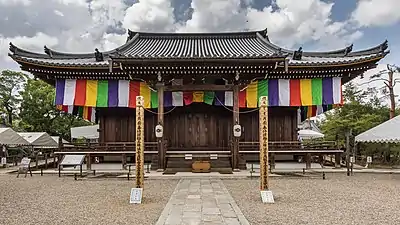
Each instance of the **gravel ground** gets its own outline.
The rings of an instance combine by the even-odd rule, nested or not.
[[[373,224],[387,225],[392,224],[400,225],[400,175],[355,174],[354,176],[348,177],[344,174],[327,174],[327,181],[320,178],[289,177],[271,178],[270,183],[275,199],[275,204],[262,204],[259,190],[259,183],[258,179],[234,180],[222,180],[231,194],[246,217],[252,225],[264,224],[273,225],[283,224],[287,225],[308,224],[326,225],[339,224],[358,224],[362,225]]]
[[[130,188],[134,187],[134,181],[130,181],[117,179],[94,179],[74,181],[72,177],[45,176],[41,177],[36,176],[18,179],[10,175],[0,175],[0,224],[5,224],[9,225],[18,224],[97,224],[124,224],[151,225],[155,224],[162,211],[176,186],[178,180],[146,180],[145,185],[143,203],[145,204],[137,205],[129,204]]]

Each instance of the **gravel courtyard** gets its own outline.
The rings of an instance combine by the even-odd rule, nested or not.
[[[134,181],[130,181],[117,179],[95,179],[74,181],[73,177],[37,176],[17,179],[14,175],[0,175],[0,224],[14,225],[27,224],[97,224],[126,224],[149,225],[155,224],[164,207],[168,201],[179,180],[145,180],[144,204],[140,205],[135,205],[129,204],[130,188],[134,187]]]
[[[223,180],[225,185],[246,217],[252,225],[283,225],[314,224],[318,225],[347,224],[358,224],[362,225],[373,224],[387,225],[396,224],[400,224],[400,193],[400,175],[355,174],[353,177],[348,177],[344,174],[327,174],[327,180],[322,180],[321,176],[317,178],[290,177],[271,178],[270,183],[275,199],[276,204],[262,205],[259,190],[259,183],[257,178],[253,180]]]

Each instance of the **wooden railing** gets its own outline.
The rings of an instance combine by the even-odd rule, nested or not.
[[[319,152],[328,151],[339,151],[339,149],[336,142],[332,141],[305,142],[293,141],[270,141],[269,144],[269,151],[274,152],[306,152],[321,151]],[[259,142],[239,142],[239,153],[255,153],[259,151]]]
[[[109,152],[118,151],[135,151],[135,142],[108,142],[106,143],[94,143],[82,144],[66,145],[61,148],[60,151],[64,152],[83,151],[104,151],[102,152],[111,151]],[[144,143],[145,147],[145,151],[157,151],[158,147],[158,143],[156,142],[146,142]]]

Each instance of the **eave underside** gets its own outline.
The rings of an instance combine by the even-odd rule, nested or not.
[[[84,68],[76,67],[51,67],[33,64],[20,61],[21,69],[25,71],[29,72],[48,83],[53,84],[55,79],[115,79],[142,80],[151,83],[156,82],[159,74],[166,80],[177,79],[200,79],[204,77],[212,77],[223,78],[232,81],[237,73],[239,73],[241,82],[247,82],[254,79],[263,79],[267,78],[274,79],[301,79],[314,78],[333,77],[338,76],[342,77],[342,83],[346,83],[368,70],[376,67],[377,63],[381,58],[376,58],[373,60],[352,64],[344,64],[327,67],[328,66],[288,66],[287,71],[284,66],[272,62],[268,64],[264,63],[226,63],[222,64],[218,63],[208,64],[201,63],[173,64],[169,63],[161,64],[121,64],[117,67],[113,67],[111,73],[109,67]]]

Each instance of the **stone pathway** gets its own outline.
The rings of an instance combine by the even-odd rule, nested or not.
[[[157,222],[156,225],[195,225],[199,224],[203,225],[210,224],[248,225],[249,223],[242,213],[223,183],[220,179],[196,178],[198,179],[181,179],[167,204]]]

